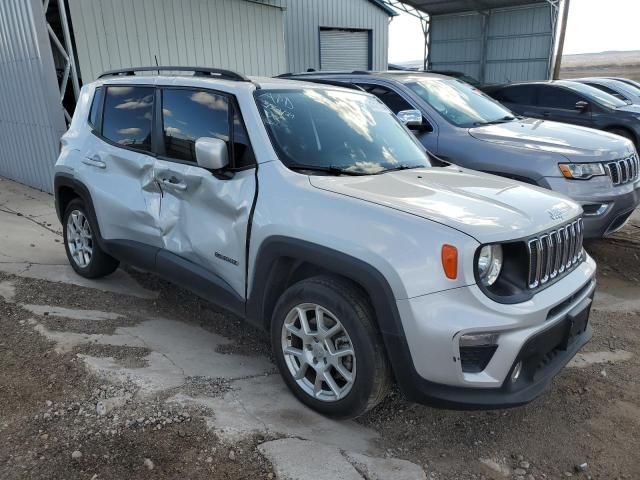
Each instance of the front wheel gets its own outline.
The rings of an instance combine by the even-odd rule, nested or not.
[[[375,323],[373,311],[365,295],[355,284],[337,277],[323,276],[304,280],[293,285],[283,294],[276,306],[271,326],[272,345],[277,365],[288,387],[304,404],[323,414],[336,418],[354,418],[366,412],[382,400],[388,391],[391,375],[381,338]]]

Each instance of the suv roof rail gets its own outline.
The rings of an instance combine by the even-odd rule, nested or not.
[[[193,76],[209,76],[227,80],[248,82],[252,81],[245,76],[232,70],[204,67],[182,66],[148,66],[144,67],[133,67],[121,69],[117,69],[104,72],[97,79],[113,76],[133,76],[137,72],[150,72],[157,71],[158,75],[162,71],[193,72]]]
[[[297,81],[302,81],[312,83],[323,84],[332,86],[336,86],[349,89],[365,92],[363,88],[355,84],[351,83],[347,81],[334,80],[330,79],[307,78],[303,79],[292,77],[285,77],[279,76],[279,78],[287,79]]]

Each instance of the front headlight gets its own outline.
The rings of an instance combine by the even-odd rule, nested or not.
[[[587,180],[595,176],[600,176],[605,175],[605,170],[602,164],[598,163],[569,163],[565,164],[559,164],[559,167],[564,177],[571,179]]]
[[[482,248],[478,257],[477,266],[478,273],[480,280],[484,286],[490,286],[494,284],[498,277],[501,271],[503,262],[503,254],[501,245],[497,244],[492,245],[486,245]]]

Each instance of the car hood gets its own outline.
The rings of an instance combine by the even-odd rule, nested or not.
[[[607,161],[621,158],[631,153],[629,142],[620,137],[594,129],[550,121],[527,118],[506,123],[476,127],[469,129],[469,134],[477,139],[505,146],[510,146],[548,153],[558,153],[570,161],[580,162],[601,161]]]
[[[504,178],[450,166],[443,168],[438,167],[407,170],[374,175],[353,177],[341,176],[310,176],[310,182],[316,188],[356,198],[398,210],[449,226],[465,233],[484,243],[522,238],[550,229],[581,214],[581,207],[569,199],[553,192]]]
[[[640,114],[640,105],[636,104],[630,104],[632,105],[628,105],[617,108],[616,111],[620,111],[632,113],[636,114]]]

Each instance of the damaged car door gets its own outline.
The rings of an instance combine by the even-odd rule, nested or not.
[[[195,273],[193,282],[202,278],[220,293],[235,295],[240,299],[245,297],[246,245],[247,227],[256,189],[253,154],[239,111],[232,96],[218,92],[188,88],[165,88],[160,89],[161,113],[161,135],[155,175],[162,192],[159,222],[165,251],[178,257],[178,267]],[[225,158],[230,164],[223,172],[201,167],[196,156],[196,143],[199,139],[218,139],[221,146],[226,146]],[[158,257],[158,268],[162,270],[164,258]]]
[[[158,224],[160,204],[160,189],[154,177],[155,158],[152,152],[152,120],[155,87],[121,84],[96,88],[90,112],[89,126],[93,135],[87,135],[83,147],[83,152],[88,152],[75,170],[76,177],[89,189],[103,238],[112,241],[114,248],[125,247],[122,251],[131,251],[134,245],[161,247],[161,238]],[[153,265],[153,256],[149,255],[148,267]]]

